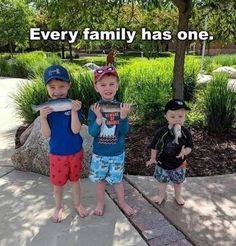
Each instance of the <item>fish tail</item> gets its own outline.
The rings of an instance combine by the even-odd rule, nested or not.
[[[31,107],[34,113],[38,112],[39,110],[38,106],[36,105],[31,105]]]

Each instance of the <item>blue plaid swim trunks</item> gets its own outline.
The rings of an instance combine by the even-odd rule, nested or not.
[[[124,165],[125,154],[123,152],[121,155],[113,156],[102,156],[94,154],[92,156],[91,166],[90,168],[89,179],[93,182],[100,182],[104,180],[105,180],[110,184],[116,184],[120,183],[123,179]]]
[[[154,178],[157,179],[158,182],[163,183],[167,183],[171,181],[175,184],[179,184],[183,183],[185,179],[186,169],[185,167],[180,167],[176,169],[171,170],[167,170],[162,168],[157,165],[156,165],[154,173]]]

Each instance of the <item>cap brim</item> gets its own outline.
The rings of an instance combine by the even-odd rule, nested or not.
[[[49,77],[45,82],[46,85],[50,80],[55,79],[56,79],[68,82],[69,84],[70,80],[69,79],[61,76],[54,76],[56,75]]]

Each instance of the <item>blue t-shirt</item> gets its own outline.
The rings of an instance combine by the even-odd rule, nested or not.
[[[71,129],[71,110],[68,111],[54,112],[48,115],[48,121],[51,131],[51,135],[49,143],[49,151],[51,154],[60,155],[70,155],[74,154],[78,152],[82,149],[82,145],[83,141],[82,138],[78,132],[78,134],[74,134]],[[78,115],[81,122],[82,116],[82,115],[80,111],[78,111]]]
[[[98,155],[105,156],[115,156],[119,155],[123,153],[125,148],[125,137],[129,130],[129,126],[128,119],[120,119],[120,112],[112,112],[102,113],[103,117],[102,125],[98,125],[96,122],[96,116],[93,111],[89,108],[88,119],[88,131],[91,136],[94,137],[93,144],[93,153]],[[103,103],[107,101],[105,101],[101,100],[97,103]],[[115,103],[120,103],[115,101],[111,101]]]

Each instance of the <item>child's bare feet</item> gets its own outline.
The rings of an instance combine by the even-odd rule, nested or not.
[[[103,216],[104,212],[104,206],[105,208],[104,204],[102,204],[98,203],[92,214],[99,216]]]
[[[88,211],[82,206],[84,205],[79,204],[81,205],[75,206],[75,209],[79,216],[83,218],[87,216],[88,216]]]
[[[121,203],[119,203],[120,208],[122,209],[127,216],[132,216],[136,214],[137,212],[137,210],[136,210],[131,207],[125,202]]]
[[[159,205],[161,205],[161,204],[166,198],[166,194],[162,195],[155,196],[155,197],[151,200]]]
[[[63,217],[64,211],[63,207],[59,208],[56,208],[53,215],[52,215],[51,219],[53,223],[60,223],[62,221]]]
[[[180,206],[184,206],[185,202],[185,201],[181,195],[177,196],[175,196],[175,200],[178,205]]]

